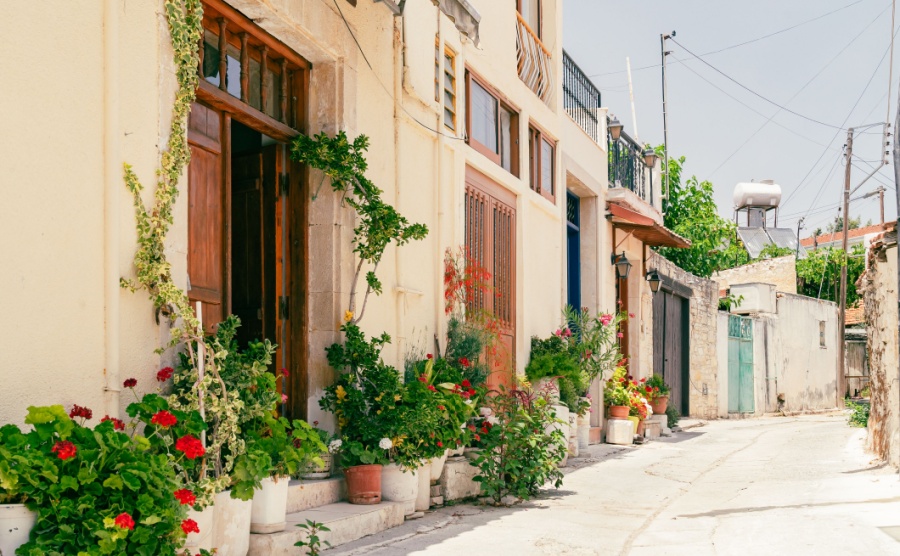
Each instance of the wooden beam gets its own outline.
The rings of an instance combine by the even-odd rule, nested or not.
[[[233,119],[241,123],[249,126],[279,141],[288,142],[300,134],[298,131],[276,120],[223,91],[217,88],[206,80],[201,80],[197,90],[197,98],[206,104],[221,111],[231,114]]]

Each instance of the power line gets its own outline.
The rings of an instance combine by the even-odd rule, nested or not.
[[[816,21],[860,3],[863,0],[858,0],[842,7],[813,18],[763,36],[704,53],[699,56],[716,54],[763,40],[786,32]],[[590,78],[626,73],[623,69],[622,71],[618,71],[595,74],[587,76]],[[639,71],[648,69],[659,68],[662,64],[652,64],[634,69],[633,71]]]

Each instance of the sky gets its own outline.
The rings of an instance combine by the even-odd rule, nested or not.
[[[668,42],[668,141],[670,157],[687,157],[683,174],[712,182],[721,215],[734,218],[732,195],[736,183],[773,178],[784,190],[778,226],[797,228],[798,220],[805,215],[803,237],[837,217],[844,180],[843,147],[847,140],[846,128],[855,127],[851,188],[855,188],[881,160],[882,126],[862,128],[865,124],[879,123],[896,118],[898,83],[900,79],[900,35],[895,49],[891,90],[888,94],[892,0],[678,0],[563,0],[564,48],[601,91],[602,101],[633,136],[635,127],[629,97],[625,58],[630,57],[639,141],[656,145],[663,141],[660,58],[660,34],[676,31],[675,42]],[[884,185],[886,220],[896,219],[893,165],[884,167],[859,189],[854,198]],[[850,202],[850,217],[879,222],[878,195]],[[894,27],[900,27],[899,6]]]

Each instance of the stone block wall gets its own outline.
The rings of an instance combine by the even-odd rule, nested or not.
[[[658,254],[653,253],[648,260],[648,268],[655,268],[662,274],[692,291],[689,301],[690,342],[689,365],[690,387],[689,400],[690,416],[707,419],[715,419],[718,415],[718,316],[719,285],[714,281],[696,276],[678,267]],[[652,325],[646,325],[651,332],[642,336],[643,343],[649,341],[652,349]]]
[[[732,284],[761,283],[772,284],[776,286],[776,291],[797,294],[796,262],[793,254],[787,256],[762,260],[754,263],[718,272],[713,275],[713,280],[717,282],[719,289],[728,289]]]
[[[869,364],[871,392],[871,409],[868,424],[867,449],[896,466],[900,466],[900,385],[897,380],[900,363],[898,359],[898,306],[897,277],[898,263],[897,234],[895,232],[873,242],[869,257],[867,270],[858,283],[864,300],[868,338]]]

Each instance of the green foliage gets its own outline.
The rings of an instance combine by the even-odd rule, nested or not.
[[[653,397],[654,399],[660,397],[669,395],[670,389],[661,375],[654,373],[646,382],[646,386],[655,389]]]
[[[844,221],[842,216],[838,216],[826,226],[827,233],[837,233],[843,231],[843,225]],[[862,227],[862,222],[860,217],[855,218],[851,217],[849,220],[849,224],[848,229],[850,230]],[[866,226],[872,226],[872,222],[870,219],[866,224]]]
[[[667,421],[667,426],[671,429],[677,425],[681,417],[679,410],[675,408],[673,404],[669,404],[666,409]]]
[[[664,215],[664,225],[676,233],[692,241],[691,248],[660,248],[659,253],[681,268],[701,277],[709,277],[716,271],[749,263],[749,258],[736,236],[736,224],[721,217],[713,197],[713,184],[708,181],[701,182],[694,176],[682,182],[682,171],[685,157],[669,159],[668,171],[669,196]],[[658,146],[657,152],[662,153]]]
[[[450,381],[458,383],[467,380],[475,387],[479,387],[485,384],[490,373],[485,355],[486,351],[492,344],[494,340],[492,333],[484,328],[478,319],[465,320],[454,314],[448,321],[447,340],[445,355],[441,360],[446,360],[450,368],[459,371],[457,375],[444,377],[441,383]]]
[[[581,353],[577,345],[577,341],[573,339],[574,334],[567,327],[557,331],[547,339],[532,337],[531,342],[531,358],[525,370],[527,379],[532,383],[544,378],[556,378],[556,385],[558,389],[560,402],[568,407],[572,412],[582,413],[588,409],[581,399],[586,395],[590,382],[589,377],[580,365]]]
[[[547,398],[524,390],[507,391],[501,387],[501,392],[488,400],[495,418],[492,422],[486,421],[481,430],[480,443],[483,449],[472,463],[480,470],[474,480],[480,483],[482,494],[490,499],[494,505],[500,505],[504,497],[509,495],[526,500],[536,495],[541,487],[549,482],[556,488],[561,486],[563,476],[557,465],[566,454],[566,437],[559,427],[552,425],[562,422],[555,418]]]
[[[780,247],[772,243],[770,243],[765,245],[756,260],[771,259],[791,255],[795,255],[796,251],[793,249],[785,247]]]
[[[616,368],[612,376],[606,382],[604,389],[604,406],[630,406],[631,394],[628,381],[627,370],[623,365]]]
[[[841,268],[845,258],[844,253],[839,247],[828,247],[809,251],[806,258],[797,260],[798,293],[811,297],[834,301],[838,301],[840,294],[840,284]],[[861,245],[856,245],[851,248],[849,257],[847,257],[847,305],[851,306],[858,302],[860,298],[854,285],[865,270],[865,248]]]
[[[344,131],[340,131],[333,139],[323,132],[313,137],[300,134],[291,146],[291,153],[293,159],[323,172],[324,176],[329,179],[334,190],[343,194],[343,201],[356,211],[358,219],[354,232],[354,251],[359,258],[350,292],[349,312],[353,323],[358,323],[364,315],[369,293],[381,294],[383,287],[375,272],[388,245],[392,243],[401,246],[412,240],[422,240],[428,233],[425,224],[411,223],[392,207],[384,202],[381,197],[382,192],[365,175],[368,165],[365,154],[369,146],[369,138],[362,134],[350,142]],[[373,267],[365,273],[366,291],[360,311],[356,315],[356,288],[365,264]]]
[[[26,422],[35,426],[31,432],[23,434],[10,425],[1,429],[5,448],[12,453],[25,456],[25,461],[15,457],[12,462],[19,479],[27,483],[18,492],[28,494],[27,507],[37,512],[37,521],[31,540],[17,550],[18,555],[27,556],[75,554],[96,555],[174,555],[185,537],[179,525],[186,515],[186,510],[173,495],[180,486],[170,455],[156,452],[144,436],[131,437],[115,430],[113,421],[102,422],[93,429],[72,422],[61,406],[31,407]],[[124,512],[135,522],[133,530],[119,526],[114,520]],[[69,454],[53,448],[61,441],[71,442],[75,454]],[[40,462],[40,468],[25,470],[26,462]],[[11,463],[1,452],[0,462]]]
[[[298,527],[304,530],[307,534],[306,539],[296,542],[294,546],[302,547],[306,547],[308,556],[319,556],[322,544],[329,548],[332,545],[327,541],[322,541],[319,535],[323,532],[328,532],[331,530],[321,523],[307,519],[305,524],[297,524]]]
[[[719,299],[718,310],[723,311],[730,311],[732,307],[738,305],[742,302],[744,298],[742,295],[736,297],[733,293],[729,292],[726,296]]]
[[[622,357],[619,347],[618,333],[620,326],[627,318],[624,312],[616,314],[599,314],[592,317],[587,307],[578,309],[567,306],[564,312],[565,322],[574,333],[570,338],[578,357],[579,364],[586,375],[589,384],[598,378],[611,375]]]
[[[266,476],[281,477],[291,476],[309,466],[323,466],[321,455],[327,452],[327,447],[317,430],[303,420],[295,420],[291,423],[284,417],[277,418],[268,414],[247,432],[247,452],[260,451],[268,455],[272,463],[266,471]]]
[[[867,428],[870,412],[870,403],[856,403],[847,398],[845,401],[846,406],[851,412],[847,423],[852,427]]]

